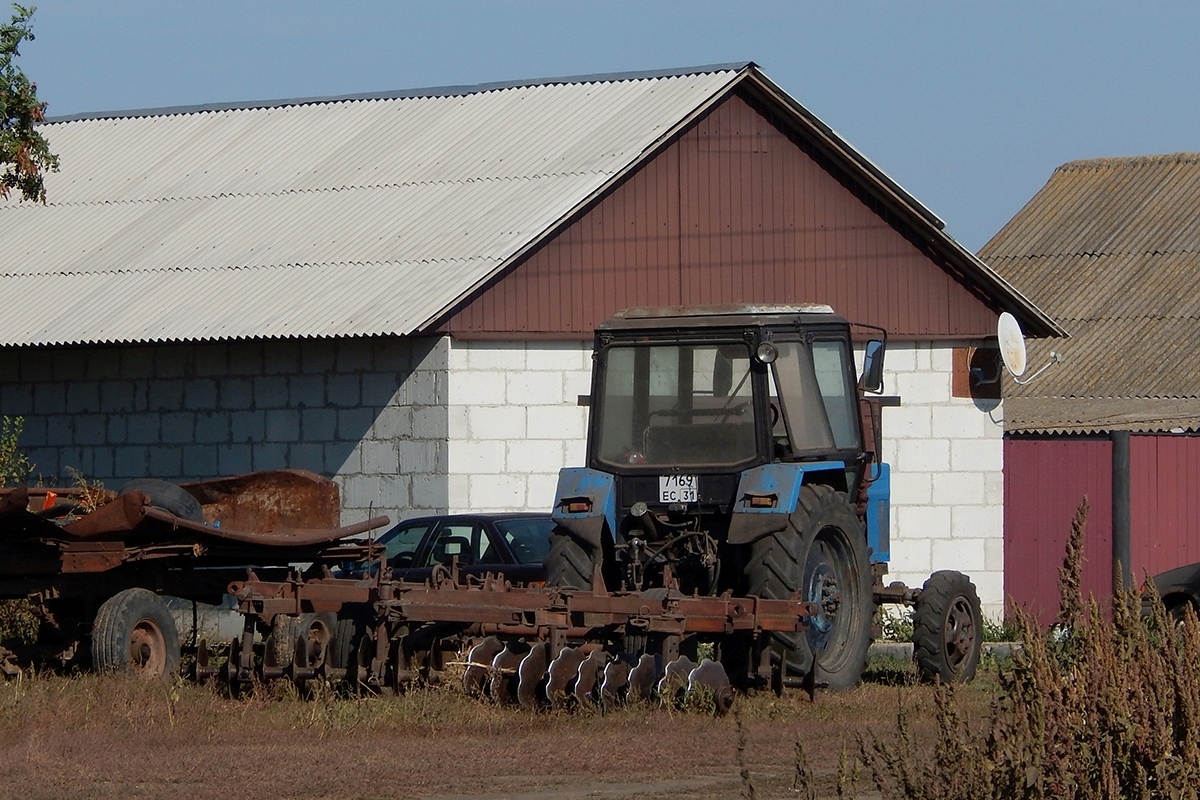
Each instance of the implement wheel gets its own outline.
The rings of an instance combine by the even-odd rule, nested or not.
[[[554,528],[550,538],[550,548],[544,560],[547,585],[568,588],[586,590],[591,588],[594,568],[594,558],[591,548],[579,541],[561,528]]]
[[[180,661],[180,642],[174,622],[165,604],[159,596],[144,588],[131,588],[118,593],[101,605],[97,613],[92,630],[92,661],[96,671],[121,671],[133,673],[144,679],[161,679],[178,670]]]
[[[838,691],[857,685],[865,666],[870,637],[873,603],[867,548],[861,524],[852,511],[847,495],[827,486],[811,485],[802,487],[799,500],[786,528],[753,542],[745,570],[746,594],[772,599],[786,599],[798,591],[803,600],[817,605],[817,612],[804,632],[774,632],[769,635],[789,675],[806,676],[812,671],[814,651],[817,655],[816,683]]]
[[[982,619],[979,600],[976,589],[967,576],[959,572],[947,570],[934,573],[924,584],[915,606],[913,642],[915,660],[922,678],[930,681],[953,682],[966,682],[972,680],[979,662],[982,639]]]

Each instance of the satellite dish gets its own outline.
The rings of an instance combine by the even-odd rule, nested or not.
[[[1015,377],[1021,376],[1025,372],[1027,365],[1027,353],[1024,337],[1017,319],[1008,312],[1003,312],[999,318],[997,329],[997,335],[1001,357],[1007,370]]]

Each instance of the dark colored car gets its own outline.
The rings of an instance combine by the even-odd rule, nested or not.
[[[431,575],[436,564],[449,568],[453,559],[457,556],[460,574],[481,576],[488,572],[501,574],[514,583],[545,581],[543,561],[549,546],[549,536],[554,524],[548,514],[513,513],[509,514],[460,514],[423,517],[404,520],[379,537],[378,542],[384,546],[388,564],[397,580],[426,581]]]
[[[1189,606],[1200,615],[1200,563],[1192,563],[1153,576],[1152,580],[1170,617],[1177,621],[1182,621],[1185,607]],[[1143,603],[1144,610],[1148,611],[1148,607]]]

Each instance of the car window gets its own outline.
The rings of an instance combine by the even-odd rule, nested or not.
[[[467,566],[486,562],[490,549],[490,543],[479,525],[467,524],[445,524],[438,530],[432,546],[427,553],[422,566],[431,567],[436,564],[449,566],[456,555],[460,565]]]
[[[550,518],[523,518],[497,521],[496,528],[504,537],[517,562],[521,564],[541,564],[549,550],[549,539],[554,523]]]
[[[432,522],[423,522],[398,525],[381,536],[378,541],[385,547],[385,554],[388,564],[395,568],[412,567],[416,551],[432,524]]]

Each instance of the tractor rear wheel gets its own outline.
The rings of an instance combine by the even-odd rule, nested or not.
[[[802,487],[799,500],[785,528],[753,542],[744,571],[746,594],[773,599],[786,599],[798,591],[802,600],[818,606],[805,632],[775,632],[769,635],[788,673],[806,677],[813,669],[814,652],[817,656],[816,683],[838,691],[857,685],[865,666],[870,637],[873,603],[867,548],[860,521],[853,513],[847,495],[828,486],[810,485]]]
[[[556,527],[551,534],[550,549],[544,561],[547,585],[566,588],[587,590],[591,588],[594,568],[594,557],[590,548],[562,529]]]
[[[954,682],[966,682],[972,680],[979,662],[982,638],[982,616],[976,588],[966,575],[952,570],[934,572],[925,583],[917,599],[913,617],[914,629],[913,635],[914,657],[922,678],[929,681]]]

